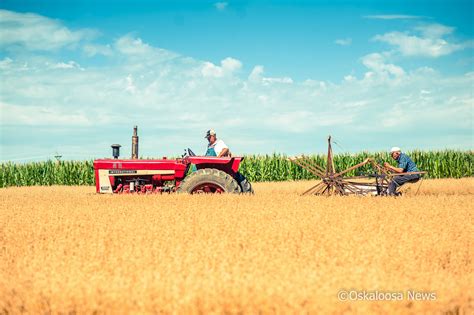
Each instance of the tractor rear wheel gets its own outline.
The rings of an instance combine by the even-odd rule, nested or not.
[[[240,193],[241,189],[237,181],[230,175],[220,170],[209,168],[205,168],[192,173],[184,178],[177,190],[178,193],[192,193],[190,194],[199,193]]]

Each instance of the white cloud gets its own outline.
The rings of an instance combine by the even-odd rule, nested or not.
[[[278,83],[289,84],[293,83],[293,82],[292,78],[288,77],[267,77],[263,76],[264,72],[264,67],[260,65],[256,65],[252,70],[248,78],[249,82],[259,83],[263,83],[264,85],[268,85],[274,83]]]
[[[388,15],[370,15],[364,16],[364,18],[371,19],[392,20],[399,19],[417,19],[424,18],[421,16],[408,15],[400,14],[390,14]]]
[[[169,60],[179,57],[179,55],[171,51],[151,46],[147,43],[143,42],[141,38],[135,37],[131,34],[126,35],[121,37],[116,40],[113,46],[114,50],[126,57],[132,59],[141,61],[143,67]]]
[[[215,8],[220,11],[222,11],[226,9],[228,5],[228,2],[218,2],[214,3]]]
[[[98,55],[109,56],[113,55],[113,51],[110,45],[104,45],[90,44],[86,44],[82,47],[84,52],[87,56],[92,57]]]
[[[352,75],[346,75],[345,77],[344,75],[344,80],[349,82],[357,80],[356,79],[356,77]]]
[[[19,13],[6,10],[0,10],[0,48],[22,48],[30,50],[41,50],[45,51],[58,49],[76,44],[85,39],[93,39],[97,34],[97,32],[89,29],[82,29],[75,31],[70,30],[59,21],[51,19],[32,13]]]
[[[115,43],[115,48],[120,52],[127,55],[142,55],[151,54],[154,49],[149,45],[143,42],[141,38],[135,38],[130,34],[122,37],[118,39]]]
[[[6,57],[2,60],[0,60],[0,69],[7,69],[12,65],[13,61],[11,58],[7,57]]]
[[[339,39],[335,40],[335,44],[343,46],[347,46],[351,45],[352,41],[352,39],[350,38],[347,38],[343,39]]]
[[[438,24],[432,24],[430,25],[419,26],[414,29],[423,35],[421,36],[415,35],[408,33],[403,33],[397,31],[375,36],[373,40],[384,42],[397,47],[397,48],[404,56],[419,56],[432,57],[434,58],[450,54],[456,51],[461,50],[470,45],[468,42],[462,43],[455,43],[449,42],[441,37],[452,33],[454,29],[453,28]]]
[[[362,58],[362,63],[370,70],[379,75],[384,75],[382,76],[390,75],[396,77],[400,77],[404,75],[405,71],[400,67],[386,62],[386,58],[383,54],[377,53],[372,53],[367,55]]]
[[[264,71],[264,67],[260,65],[258,65],[253,68],[248,78],[250,82],[251,81],[258,82],[262,80],[262,76]]]
[[[221,66],[217,66],[210,62],[204,62],[202,67],[201,72],[204,77],[222,77],[226,75],[229,75],[241,69],[242,64],[239,60],[229,57],[221,61]]]
[[[53,67],[50,68],[57,69],[78,69],[82,71],[86,70],[80,66],[77,62],[73,61],[70,61],[66,63],[62,62],[57,63],[51,66]]]
[[[229,57],[221,61],[222,67],[222,68],[231,72],[237,71],[237,70],[241,69],[242,65],[242,64],[239,60]]]
[[[301,110],[303,111],[292,111],[276,113],[272,114],[265,120],[265,124],[269,127],[278,129],[283,128],[285,131],[293,133],[303,133],[321,127],[335,126],[345,124],[350,124],[352,121],[352,117],[343,113],[329,112],[316,112]]]
[[[134,81],[132,75],[128,75],[126,78],[126,84],[125,91],[130,92],[130,93],[135,94],[137,90],[137,88],[134,84]]]
[[[92,125],[92,120],[80,111],[62,108],[53,107],[48,105],[39,106],[10,104],[0,101],[0,112],[2,112],[2,122],[8,122],[9,124],[33,126],[38,125],[67,126],[85,126]]]
[[[425,25],[421,25],[414,28],[414,29],[418,31],[424,36],[428,38],[439,38],[452,33],[455,29],[455,28],[439,24],[429,24]]]
[[[267,77],[262,79],[262,81],[265,83],[280,83],[289,84],[293,83],[293,80],[289,77]]]

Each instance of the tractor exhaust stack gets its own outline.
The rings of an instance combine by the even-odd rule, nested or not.
[[[132,154],[131,158],[134,159],[138,159],[138,146],[139,138],[137,134],[137,126],[134,126],[132,140]]]

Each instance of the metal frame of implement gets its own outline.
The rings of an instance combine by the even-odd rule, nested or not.
[[[359,195],[388,195],[388,187],[390,182],[395,176],[399,176],[417,174],[427,174],[424,171],[416,172],[392,173],[383,167],[376,163],[374,159],[368,158],[362,162],[337,173],[334,166],[333,155],[331,141],[331,136],[328,136],[328,142],[327,163],[325,169],[315,163],[312,159],[303,155],[289,158],[290,161],[303,168],[321,179],[319,183],[305,191],[302,195],[348,195],[352,194]],[[374,172],[373,174],[359,176],[345,177],[346,173],[364,166],[368,164],[372,165]]]

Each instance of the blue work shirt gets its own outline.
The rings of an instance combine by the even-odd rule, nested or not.
[[[410,157],[403,153],[401,153],[397,160],[398,164],[398,167],[403,169],[403,172],[415,172],[419,171],[417,168],[416,164],[412,161]]]

